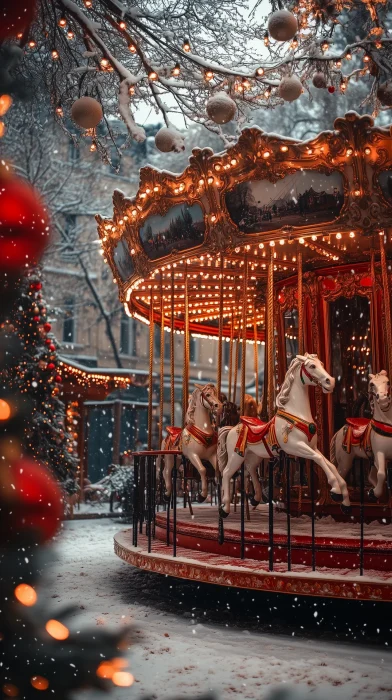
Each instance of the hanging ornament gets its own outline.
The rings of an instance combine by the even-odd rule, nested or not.
[[[50,331],[52,327],[50,323],[46,322],[43,327],[44,329],[47,333],[50,332]]]
[[[56,375],[54,379],[56,383],[61,383],[62,381],[62,377],[60,375]]]
[[[335,92],[335,87],[331,85],[329,86],[328,87],[328,91],[331,95],[332,94]]]
[[[278,92],[279,90],[279,96],[284,100],[290,102],[294,101],[299,98],[303,90],[301,82],[298,77],[294,76],[289,76],[282,79],[279,85]]]
[[[225,124],[229,122],[234,118],[236,111],[236,104],[226,92],[220,91],[211,96],[207,101],[206,110],[209,118],[214,122],[218,124]]]
[[[85,129],[92,129],[96,127],[103,117],[103,112],[101,104],[93,98],[88,96],[84,96],[76,100],[73,104],[71,110],[71,115],[74,122],[79,126]]]
[[[2,509],[7,523],[7,531],[10,531],[13,539],[22,534],[30,532],[36,534],[38,542],[42,543],[52,538],[60,527],[63,510],[61,492],[55,480],[45,468],[27,457],[22,457],[7,468],[3,470],[2,497],[6,504]]]
[[[383,106],[392,107],[392,79],[380,84],[377,90],[377,97]]]
[[[268,31],[270,36],[277,41],[288,41],[294,38],[298,31],[298,23],[296,17],[286,9],[275,11],[270,17],[268,23]]]
[[[48,363],[47,368],[49,371],[53,371],[55,368],[55,364],[53,362],[49,362],[51,363]]]
[[[315,73],[312,80],[313,86],[319,89],[322,89],[327,87],[327,83],[324,75],[322,72],[319,72]]]
[[[157,133],[155,137],[155,144],[158,150],[165,153],[171,152],[171,151],[179,153],[185,149],[184,139],[181,133],[176,130],[172,127],[162,127]]]
[[[29,27],[34,18],[36,6],[36,0],[2,0],[0,28],[0,40],[11,37],[16,37],[17,34],[23,33],[25,29]]]
[[[49,231],[47,214],[36,192],[29,184],[15,177],[0,177],[0,241],[1,245],[0,268],[4,270],[15,270],[37,262],[49,240]]]
[[[56,348],[54,344],[52,343],[50,343],[49,348],[50,351],[53,352],[57,349]]]

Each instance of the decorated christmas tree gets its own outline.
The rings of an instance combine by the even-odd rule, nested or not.
[[[78,464],[73,445],[73,437],[67,424],[65,407],[60,397],[62,379],[58,369],[57,343],[51,331],[51,325],[48,321],[48,311],[42,295],[41,273],[38,267],[26,274],[21,284],[20,293],[15,305],[9,324],[10,330],[15,330],[23,345],[22,354],[11,368],[11,382],[15,388],[31,402],[32,410],[25,427],[24,449],[52,470],[68,492],[75,490],[75,478]]]

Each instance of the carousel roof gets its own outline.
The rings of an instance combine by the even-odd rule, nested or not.
[[[97,218],[104,258],[110,266],[127,312],[145,321],[162,322],[169,329],[173,315],[175,329],[181,332],[187,320],[191,333],[217,336],[220,324],[222,336],[228,336],[246,320],[248,339],[263,338],[265,286],[269,267],[273,269],[274,281],[279,282],[297,275],[299,261],[303,271],[318,270],[324,274],[336,267],[369,261],[372,250],[379,254],[379,233],[390,227],[392,212],[392,128],[375,127],[372,118],[351,112],[335,121],[334,130],[322,133],[312,140],[300,141],[265,133],[258,128],[244,129],[236,146],[215,155],[210,149],[194,149],[184,172],[178,175],[148,167],[141,169],[139,190],[134,198],[128,199],[119,191],[113,192],[114,211],[112,219]],[[387,254],[391,244],[387,234],[386,239]]]

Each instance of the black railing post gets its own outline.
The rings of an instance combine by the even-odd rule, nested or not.
[[[173,478],[173,484],[172,488],[173,492],[173,557],[176,557],[177,544],[176,540],[177,526],[177,508],[176,510],[177,502],[177,496],[176,492],[177,480],[177,457],[178,456],[174,455]]]
[[[290,471],[291,465],[289,456],[285,454],[284,461],[285,459],[286,483],[286,502],[287,524],[287,565],[288,571],[291,571],[291,517],[290,513],[291,507],[291,478]]]
[[[157,457],[154,455],[151,461],[152,462],[151,466],[152,472],[151,478],[152,490],[152,537],[155,538],[155,528],[157,505],[157,498],[156,467]]]
[[[241,500],[240,507],[241,529],[240,551],[240,555],[241,559],[245,559],[245,464],[246,463],[242,462],[240,473],[240,496]]]
[[[364,460],[360,459],[360,550],[359,554],[360,562],[360,575],[363,576],[364,570],[364,494],[365,490],[364,467],[363,461]]]
[[[139,456],[135,455],[134,458],[134,472],[133,495],[133,546],[137,547],[138,529],[138,524],[139,494]]]
[[[311,543],[312,565],[312,570],[315,571],[316,567],[316,560],[315,537],[315,505],[314,482],[314,471],[315,467],[313,461],[310,466],[310,482],[311,504]]]
[[[273,572],[274,564],[274,548],[273,525],[273,518],[274,514],[273,509],[273,486],[274,466],[275,462],[272,458],[269,462],[269,480],[268,484],[269,506],[269,570]]]
[[[147,517],[146,526],[148,541],[148,553],[152,552],[151,551],[151,543],[152,521],[152,476],[151,472],[152,456],[148,455],[145,459],[145,463],[147,468],[146,499],[147,505]]]
[[[141,535],[142,533],[143,524],[145,513],[145,457],[141,456],[140,462],[139,483],[139,517],[140,515],[139,524],[139,531]]]

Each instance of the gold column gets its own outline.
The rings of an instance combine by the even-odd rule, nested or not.
[[[175,416],[175,389],[174,382],[175,378],[174,373],[174,272],[172,269],[171,278],[171,307],[170,330],[170,365],[171,387],[171,426],[174,426]]]
[[[154,338],[154,314],[153,293],[153,289],[151,284],[150,297],[149,322],[150,325],[149,330],[149,385],[148,408],[148,450],[151,450],[152,446],[152,410],[153,388],[153,360]]]
[[[231,323],[230,337],[229,354],[229,369],[228,392],[228,401],[232,401],[232,371],[233,349],[234,326],[234,312],[232,312]]]
[[[255,383],[255,397],[257,405],[258,403],[258,378],[259,374],[258,365],[258,344],[257,325],[256,308],[254,308],[254,361]]]
[[[275,405],[274,388],[274,313],[273,306],[274,284],[274,247],[270,246],[270,259],[268,264],[266,304],[267,308],[267,336],[266,341],[267,365],[267,407],[269,420],[274,414]]]
[[[222,345],[223,323],[223,273],[224,259],[221,253],[220,260],[220,277],[219,292],[220,296],[219,301],[219,325],[218,348],[217,377],[217,391],[219,396],[221,392],[222,366]]]
[[[297,257],[298,283],[298,350],[299,354],[303,355],[304,351],[304,343],[303,320],[303,280],[302,257],[302,251],[299,246]]]
[[[244,413],[244,402],[246,382],[246,345],[247,323],[247,298],[248,276],[248,262],[247,255],[245,255],[243,282],[243,292],[242,315],[242,345],[241,368],[241,390],[240,411],[242,416]]]
[[[184,291],[184,356],[183,379],[183,426],[185,423],[185,416],[187,411],[188,405],[189,375],[189,314],[188,291],[188,273],[187,266],[185,268]]]
[[[160,328],[160,392],[159,415],[159,450],[162,444],[163,424],[163,415],[164,393],[164,353],[165,341],[164,318],[164,310],[163,287],[163,282],[162,275],[161,273],[160,295],[161,293],[160,306],[161,323]]]
[[[380,242],[381,272],[382,276],[383,296],[385,319],[386,353],[388,376],[392,378],[392,337],[391,314],[390,289],[389,289],[387,265],[385,249],[384,233],[379,236]]]
[[[379,339],[380,337],[380,332],[378,320],[378,304],[377,281],[375,263],[375,249],[372,247],[370,258],[370,270],[372,283],[371,306],[371,341],[372,363],[372,372],[377,374],[381,369],[381,351]]]

